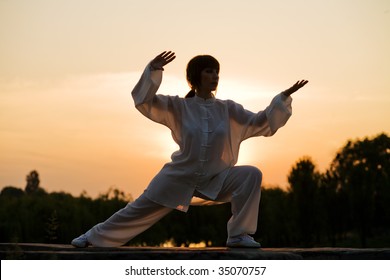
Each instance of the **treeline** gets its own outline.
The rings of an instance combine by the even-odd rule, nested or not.
[[[305,247],[322,246],[367,247],[390,247],[390,139],[385,133],[375,137],[349,141],[339,150],[326,172],[320,173],[309,156],[298,160],[292,167],[288,175],[289,188],[285,190],[278,188],[263,188],[260,209],[258,230],[254,237],[266,247]],[[67,243],[97,223],[103,221],[132,199],[119,189],[111,189],[94,200],[84,193],[78,197],[62,192],[47,193],[39,184],[39,173],[33,170],[26,178],[27,183],[24,190],[11,186],[3,188],[0,195],[0,242],[26,242]],[[177,246],[203,242],[208,246],[224,246],[226,239],[226,224],[230,216],[230,203],[216,206],[190,207],[188,213],[173,211],[150,229],[129,242],[129,245],[138,245],[159,246],[168,242]]]

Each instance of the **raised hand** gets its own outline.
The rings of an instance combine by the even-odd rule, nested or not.
[[[150,63],[152,70],[164,70],[163,67],[164,66],[172,61],[176,58],[175,53],[171,51],[165,51],[155,57]]]
[[[298,81],[291,87],[283,92],[283,93],[285,96],[289,96],[307,84],[309,82],[306,80],[302,80]]]

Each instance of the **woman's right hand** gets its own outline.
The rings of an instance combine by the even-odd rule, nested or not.
[[[172,61],[176,58],[175,53],[171,51],[165,51],[155,57],[150,63],[152,70],[164,70],[163,67],[164,66]]]

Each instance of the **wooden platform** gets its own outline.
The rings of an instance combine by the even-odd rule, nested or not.
[[[0,259],[5,260],[5,259],[50,260],[54,259],[63,260],[156,260],[161,259],[168,260],[172,259],[187,260],[284,260],[371,260],[390,260],[390,248],[361,249],[345,248],[312,248],[308,249],[298,248],[275,248],[253,249],[233,249],[222,247],[192,248],[131,247],[105,248],[98,248],[90,247],[82,249],[72,247],[71,245],[48,244],[24,243],[0,243]]]

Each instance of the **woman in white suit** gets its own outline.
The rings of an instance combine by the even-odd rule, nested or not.
[[[163,67],[175,59],[175,53],[168,51],[158,55],[148,64],[132,93],[136,108],[146,117],[169,128],[174,141],[179,145],[179,150],[173,153],[171,159],[152,180],[143,194],[136,200],[114,214],[105,221],[94,226],[88,231],[71,242],[76,247],[85,247],[89,245],[100,247],[113,247],[122,245],[151,226],[174,209],[186,212],[194,196],[216,203],[230,202],[232,214],[227,226],[228,238],[226,245],[230,247],[260,248],[260,244],[249,235],[254,234],[257,228],[258,212],[260,200],[260,189],[262,177],[260,170],[252,166],[236,166],[240,143],[247,138],[257,136],[271,136],[286,123],[291,115],[291,105],[292,99],[290,95],[305,85],[308,81],[299,81],[290,88],[275,96],[268,107],[256,113],[250,112],[234,101],[216,99],[214,94],[219,82],[219,63],[214,57],[207,55],[196,56],[187,64],[187,81],[192,90],[184,97],[156,94],[162,80]]]

